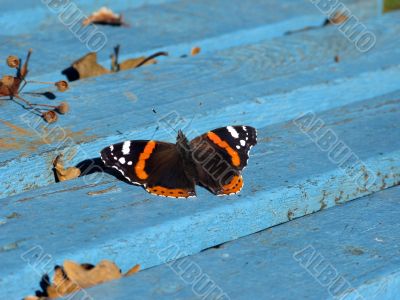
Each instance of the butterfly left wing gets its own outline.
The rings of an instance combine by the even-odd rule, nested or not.
[[[243,186],[243,180],[241,172],[247,164],[250,149],[257,143],[257,136],[256,129],[250,126],[229,126],[218,128],[208,132],[192,140],[190,144],[192,151],[192,156],[196,164],[199,184],[207,188],[216,195],[227,195],[239,193]]]
[[[149,140],[134,140],[116,144],[104,148],[101,152],[101,157],[105,165],[117,169],[130,183],[143,185],[147,192],[162,196],[179,198],[181,197],[185,198],[195,196],[195,183],[186,175],[183,163],[179,155],[175,144]]]
[[[101,152],[101,158],[104,164],[108,167],[114,168],[118,171],[130,182],[134,184],[144,185],[146,182],[145,176],[141,176],[136,170],[140,171],[140,169],[136,167],[137,163],[141,160],[140,157],[144,158],[144,156],[150,156],[154,150],[155,146],[154,141],[144,140],[133,140],[131,141],[124,141],[124,142],[111,145],[105,148]],[[164,148],[168,148],[169,146],[165,144]],[[171,147],[174,145],[170,143]]]

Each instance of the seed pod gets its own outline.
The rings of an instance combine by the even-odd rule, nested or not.
[[[18,57],[14,55],[10,55],[9,57],[8,55],[7,61],[7,65],[11,68],[18,68],[20,64],[20,61]]]
[[[69,111],[69,107],[68,103],[64,102],[61,102],[55,109],[57,113],[62,114],[64,114],[68,112]]]
[[[58,117],[55,111],[51,110],[49,111],[47,111],[43,113],[42,114],[43,119],[48,123],[53,123],[57,121],[58,119]]]
[[[57,86],[58,91],[63,92],[67,90],[69,86],[68,87],[68,82],[64,80],[60,81],[59,81],[55,83],[56,88]]]
[[[14,77],[12,76],[6,75],[1,79],[1,83],[6,86],[9,87],[11,87],[12,86],[14,82]]]

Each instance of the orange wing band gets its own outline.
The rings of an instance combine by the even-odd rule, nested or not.
[[[230,147],[229,144],[224,141],[221,140],[219,136],[212,132],[208,132],[207,135],[208,138],[214,143],[220,147],[226,150],[229,155],[231,156],[232,164],[235,166],[240,166],[240,158],[237,152]]]
[[[242,176],[234,176],[231,181],[231,182],[223,186],[221,191],[218,193],[221,194],[227,195],[231,194],[235,194],[239,192],[242,189],[243,185],[243,180]]]
[[[144,180],[148,178],[148,174],[146,173],[145,168],[146,160],[150,158],[150,156],[155,148],[156,144],[157,143],[153,141],[149,141],[146,145],[143,151],[140,155],[138,161],[135,166],[134,169],[136,174],[138,178]]]
[[[171,189],[159,186],[153,186],[155,187],[150,187],[146,188],[146,191],[152,194],[169,197],[175,197],[177,198],[182,197],[187,198],[191,196],[195,196],[195,194],[193,191],[189,191],[184,189]]]

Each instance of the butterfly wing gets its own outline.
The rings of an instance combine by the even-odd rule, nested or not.
[[[250,150],[257,142],[257,134],[255,128],[248,126],[229,126],[212,130],[192,140],[190,144],[193,152],[192,156],[195,160],[199,184],[207,188],[216,195],[226,195],[239,193],[243,186],[243,180],[241,172],[247,164]]]
[[[131,183],[143,185],[148,192],[157,195],[171,197],[186,197],[195,196],[194,181],[189,179],[185,172],[183,162],[179,155],[175,144],[155,141],[141,141],[127,141],[104,148],[101,152],[101,157],[105,165],[116,169]]]

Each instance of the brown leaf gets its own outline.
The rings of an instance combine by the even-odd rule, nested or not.
[[[79,79],[91,77],[98,76],[110,73],[112,72],[108,70],[101,65],[97,63],[97,53],[93,52],[87,54],[73,63],[72,66],[79,74]]]
[[[147,57],[142,57],[130,59],[127,60],[118,65],[119,66],[119,70],[126,70],[140,67],[141,66],[145,65],[154,64],[158,62],[154,59],[157,57],[162,56],[168,56],[168,52],[157,52]]]
[[[126,272],[123,276],[126,277],[130,276],[138,272],[139,272],[140,269],[140,265],[138,264],[136,265]]]
[[[74,282],[82,288],[84,288],[99,284],[108,281],[118,279],[122,277],[120,270],[113,262],[107,260],[103,260],[93,268],[89,270],[85,269],[83,266],[72,261],[64,261],[64,269],[67,276],[70,280]]]
[[[51,299],[64,296],[82,289],[86,288],[123,277],[129,276],[138,272],[140,268],[140,265],[136,265],[123,275],[122,275],[120,270],[116,264],[107,260],[102,260],[98,265],[94,266],[90,264],[81,264],[71,261],[65,261],[63,267],[57,266],[55,270],[52,283],[43,288],[42,294]],[[23,299],[26,300],[42,300],[47,298],[29,296]]]
[[[79,169],[75,167],[70,167],[66,169],[64,167],[62,161],[62,155],[59,155],[54,159],[53,164],[54,168],[57,178],[60,182],[73,179],[79,177],[81,173],[80,169]]]
[[[129,25],[123,21],[123,19],[122,15],[118,15],[116,14],[110,9],[106,7],[102,7],[97,11],[84,20],[83,21],[83,25],[86,26],[90,24],[107,25],[108,25],[116,26]]]
[[[62,296],[79,290],[80,286],[75,282],[71,281],[66,274],[64,268],[59,266],[55,268],[55,270],[53,278],[53,283],[47,287],[46,293],[48,297],[53,298],[61,297]]]
[[[157,60],[153,59],[147,59],[147,57],[142,56],[142,57],[130,59],[124,61],[120,64],[119,65],[119,70],[126,70],[136,68],[143,65],[155,64]]]

